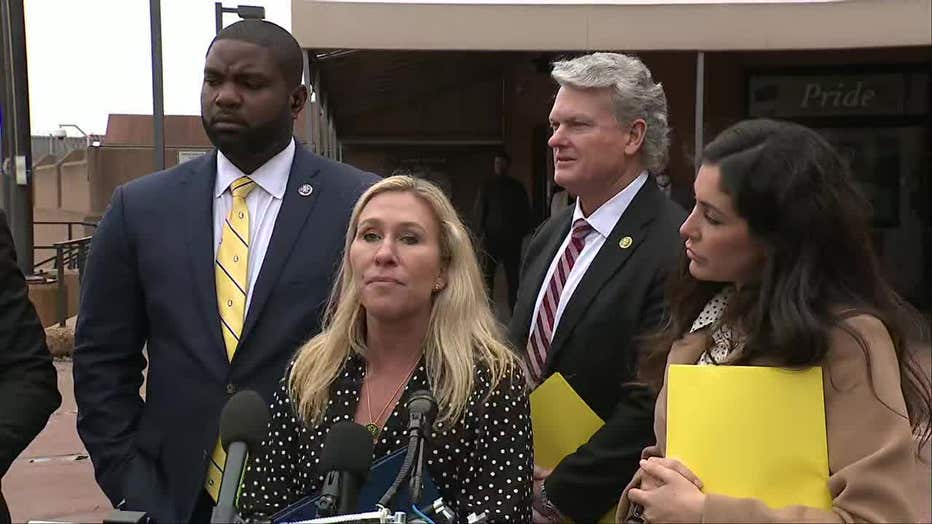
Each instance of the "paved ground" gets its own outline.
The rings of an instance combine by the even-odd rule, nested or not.
[[[100,522],[111,510],[110,504],[95,482],[92,465],[83,446],[76,433],[76,410],[70,360],[62,360],[55,363],[58,373],[58,385],[63,398],[62,405],[52,416],[47,426],[13,464],[2,483],[3,492],[9,505],[13,522],[23,522],[29,520],[49,520],[79,522]]]

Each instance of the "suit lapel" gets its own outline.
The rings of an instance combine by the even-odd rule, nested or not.
[[[517,348],[523,356],[530,334],[530,325],[538,295],[553,259],[557,255],[557,251],[568,233],[575,206],[568,206],[541,230],[542,245],[538,248],[539,254],[526,269],[526,277],[521,287],[529,290],[530,295],[515,305],[522,309],[514,311],[514,318],[521,319],[521,323],[511,332],[520,334],[512,340],[516,345],[521,344]]]
[[[220,326],[220,319],[217,305],[214,262],[214,222],[213,218],[214,188],[216,177],[216,150],[213,154],[205,155],[193,163],[185,180],[187,187],[183,194],[187,201],[185,206],[186,220],[185,234],[196,298],[200,303],[198,308],[204,315],[205,326],[210,332],[215,347],[211,351],[205,352],[213,362],[209,369],[222,369],[228,363]]]
[[[296,144],[295,154],[283,200],[261,268],[252,293],[251,301],[245,320],[240,345],[247,339],[255,325],[297,242],[298,237],[304,226],[311,211],[324,189],[315,179],[320,169],[312,154]],[[312,189],[311,193],[305,196],[303,191],[299,193],[299,188],[308,184]]]
[[[644,184],[616,224],[611,233],[602,246],[575,290],[562,315],[553,338],[547,360],[547,368],[549,369],[555,357],[559,353],[593,300],[606,285],[609,279],[618,272],[633,255],[645,239],[648,225],[654,218],[660,205],[656,198],[661,195],[652,181],[648,180]]]

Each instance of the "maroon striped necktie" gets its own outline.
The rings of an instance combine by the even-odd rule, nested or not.
[[[565,283],[578,257],[585,245],[585,238],[593,230],[585,219],[580,218],[574,222],[570,239],[551,277],[537,313],[528,341],[526,358],[529,381],[533,387],[539,384],[543,376],[548,353],[553,335],[556,314]]]

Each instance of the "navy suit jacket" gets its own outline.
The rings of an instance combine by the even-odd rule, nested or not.
[[[255,286],[240,342],[232,362],[227,360],[215,293],[213,219],[216,152],[118,187],[93,239],[82,288],[73,367],[79,433],[88,450],[101,488],[115,506],[125,499],[124,509],[148,511],[158,522],[188,521],[204,483],[208,458],[218,436],[219,412],[232,394],[241,389],[256,390],[269,402],[295,349],[319,331],[322,315],[341,256],[350,213],[360,194],[378,178],[297,147],[279,215]],[[144,399],[139,395],[147,360],[148,368]],[[297,189],[307,183],[314,191],[303,197]]]
[[[545,366],[545,377],[559,371],[579,395],[606,423],[589,441],[560,463],[546,481],[547,495],[561,512],[577,522],[595,522],[609,510],[638,467],[641,449],[653,443],[653,424],[654,392],[637,384],[639,351],[637,337],[658,327],[665,315],[664,288],[668,270],[675,268],[677,256],[683,246],[677,230],[686,217],[684,210],[660,192],[651,177],[638,192],[615,226],[582,278],[566,306],[553,337]],[[538,294],[550,265],[570,228],[575,206],[569,206],[543,224],[531,239],[524,262],[518,298],[509,327],[509,339],[523,355],[526,350],[531,319]]]

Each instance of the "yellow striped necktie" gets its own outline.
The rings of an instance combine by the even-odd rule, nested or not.
[[[232,362],[243,328],[248,287],[248,274],[250,217],[245,198],[257,185],[248,176],[237,178],[230,186],[233,199],[232,206],[223,226],[221,239],[215,262],[215,277],[218,305],[225,348],[228,357]],[[205,488],[216,502],[218,496],[226,454],[218,438],[209,464]]]

